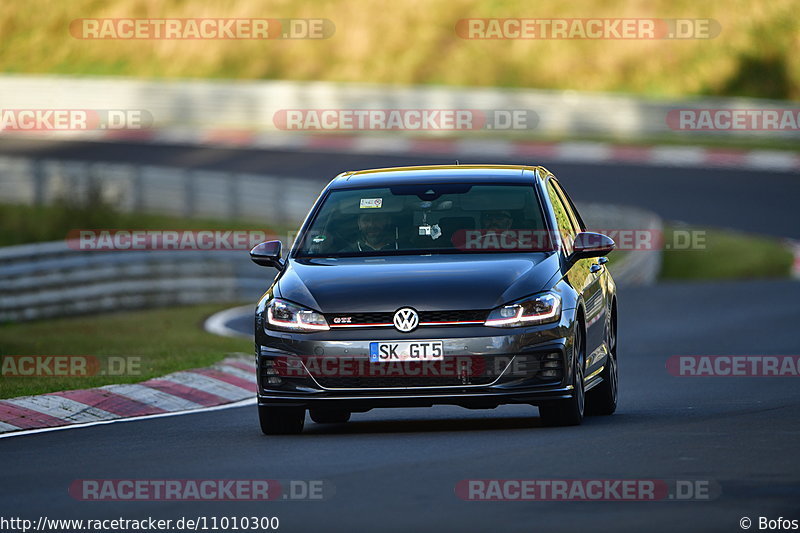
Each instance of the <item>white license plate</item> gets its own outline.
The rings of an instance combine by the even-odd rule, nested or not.
[[[443,360],[443,345],[442,341],[401,341],[397,342],[370,342],[370,362],[376,362],[411,361]]]

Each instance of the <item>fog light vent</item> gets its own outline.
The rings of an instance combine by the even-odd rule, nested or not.
[[[280,373],[276,367],[276,362],[273,360],[267,359],[262,361],[262,381],[263,387],[274,386],[282,384],[283,380],[280,376]]]
[[[555,378],[560,377],[561,373],[561,369],[551,369],[549,370],[544,370],[539,372],[539,376],[545,378]]]

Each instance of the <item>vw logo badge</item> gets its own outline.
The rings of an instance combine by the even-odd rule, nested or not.
[[[396,311],[393,318],[393,322],[396,329],[401,332],[409,332],[415,329],[419,323],[419,318],[417,313],[413,308],[405,307],[407,308],[402,308]]]

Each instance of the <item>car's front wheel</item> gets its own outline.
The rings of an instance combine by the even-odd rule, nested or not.
[[[606,334],[609,352],[604,368],[600,375],[602,379],[602,383],[590,390],[587,396],[587,413],[591,415],[610,415],[616,412],[618,392],[617,344],[617,340],[616,313],[614,313],[608,327]]]
[[[286,407],[264,406],[258,406],[260,424],[262,432],[267,435],[286,434],[297,434],[302,432],[304,426],[305,414],[305,409],[292,407]]]
[[[573,339],[572,376],[573,393],[568,400],[561,400],[540,405],[539,410],[540,416],[547,426],[568,426],[581,424],[584,416],[585,399],[584,378],[585,344],[583,340],[583,330],[580,323],[576,323]]]

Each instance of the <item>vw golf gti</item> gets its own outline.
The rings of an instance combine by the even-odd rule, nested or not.
[[[285,258],[280,240],[261,243],[250,251],[253,262],[279,270],[275,280],[258,303],[255,316],[255,344],[258,373],[258,410],[263,433],[301,433],[307,409],[316,423],[345,423],[353,413],[378,408],[451,404],[479,410],[505,404],[535,405],[547,425],[577,425],[586,414],[610,415],[617,405],[617,302],[615,284],[605,265],[615,243],[605,235],[589,232],[574,205],[554,175],[541,166],[457,165],[394,168],[341,173],[324,188]]]

